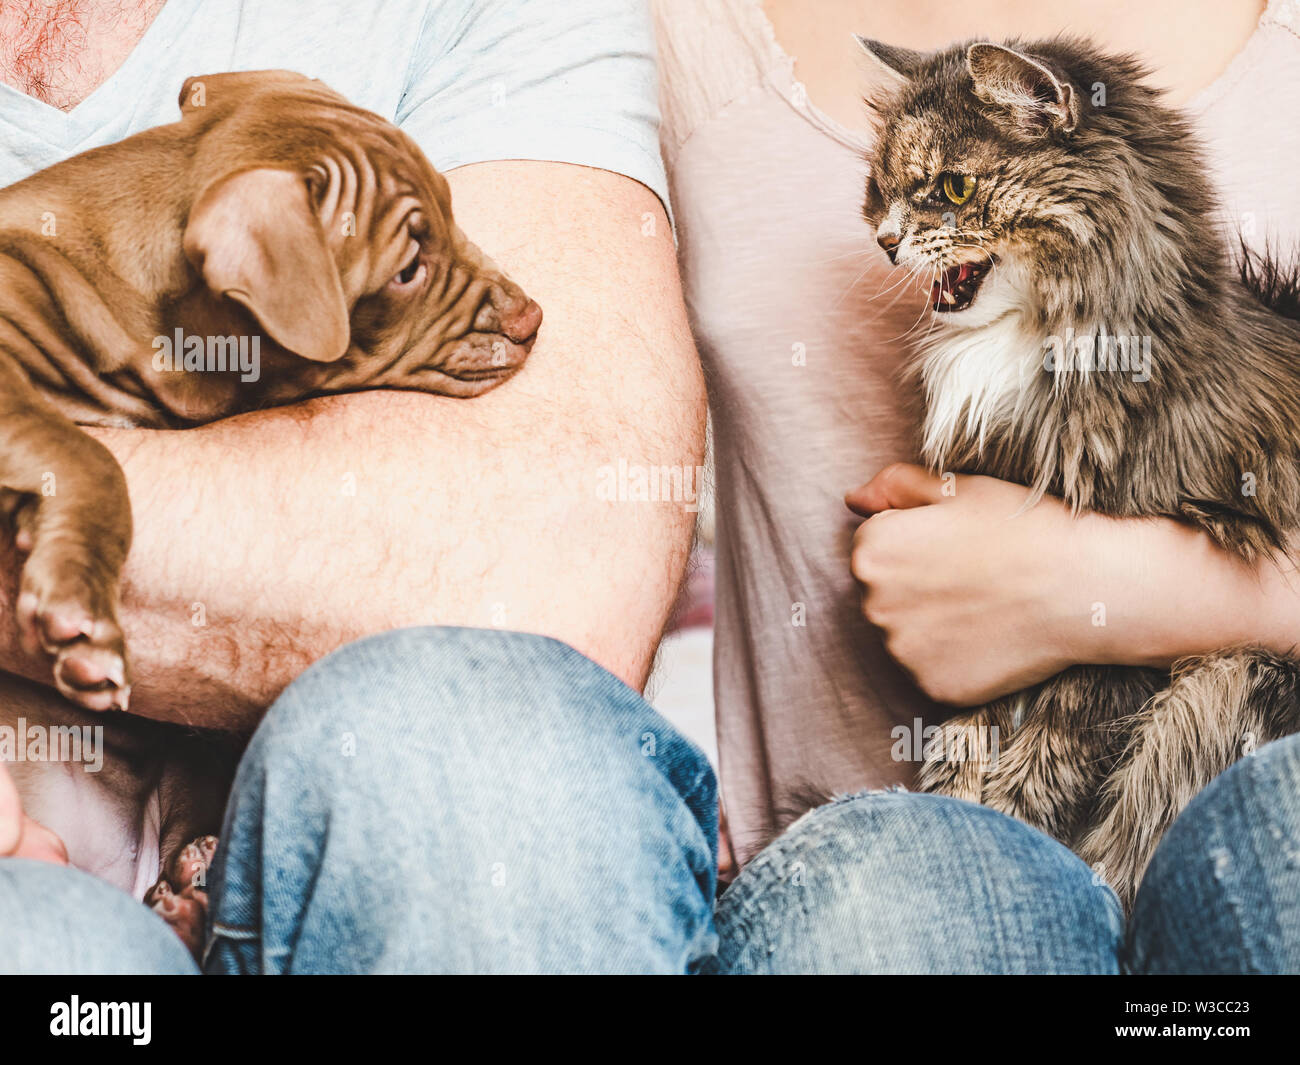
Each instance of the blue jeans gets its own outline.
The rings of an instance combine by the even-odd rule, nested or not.
[[[870,793],[835,802],[806,816],[748,866],[715,908],[716,788],[708,762],[637,694],[570,648],[541,636],[429,627],[388,633],[346,647],[306,671],[272,707],[241,762],[211,878],[212,924],[203,966],[206,972],[950,972],[1280,971],[1300,969],[1300,745],[1295,737],[1264,747],[1219,778],[1195,800],[1162,842],[1125,930],[1114,897],[1068,849],[1003,815],[953,800],[903,792]],[[162,921],[122,893],[74,870],[0,859],[0,972],[196,972],[196,968]]]

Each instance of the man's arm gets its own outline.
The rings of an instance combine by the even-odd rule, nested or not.
[[[698,359],[686,323],[670,229],[656,196],[631,179],[595,169],[543,162],[494,162],[466,166],[448,174],[461,228],[545,308],[545,322],[525,370],[505,386],[473,401],[394,392],[361,393],[248,415],[188,431],[96,430],[127,470],[137,532],[125,573],[124,624],[134,676],[132,710],[149,716],[216,727],[245,728],[302,668],[343,643],[369,633],[417,623],[496,627],[547,634],[574,646],[637,689],[643,685],[688,557],[693,516],[679,503],[609,502],[598,491],[602,467],[627,463],[695,469],[702,457],[705,399]],[[0,666],[45,681],[49,665],[22,655],[12,628],[12,580],[1,603]]]

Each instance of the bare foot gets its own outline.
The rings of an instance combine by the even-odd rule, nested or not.
[[[171,927],[197,960],[201,955],[208,903],[207,874],[218,844],[217,836],[208,835],[199,838],[183,847],[164,868],[163,874],[145,895],[144,902]]]

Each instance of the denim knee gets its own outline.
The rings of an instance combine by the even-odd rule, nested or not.
[[[1116,972],[1123,923],[1115,895],[1071,852],[1042,833],[994,811],[947,797],[891,791],[866,793],[833,802],[806,815],[750,863],[720,902],[716,922],[721,944],[716,969],[726,972],[982,973]]]
[[[543,637],[492,630],[425,628],[391,632],[347,646],[306,671],[273,705],[240,765],[213,874],[213,929],[218,948],[208,967],[229,971],[682,971],[712,951],[712,907],[716,860],[716,789],[709,762],[631,689],[568,646]],[[609,898],[620,899],[621,912],[609,912]]]
[[[1128,940],[1128,965],[1134,972],[1235,973],[1300,972],[1300,736],[1292,736],[1263,746],[1228,769],[1197,795],[1171,826],[1156,850],[1137,894]]]
[[[551,638],[525,633],[445,627],[421,627],[391,631],[350,643],[309,668],[280,695],[258,730],[244,758],[247,764],[283,757],[302,767],[302,775],[330,786],[342,772],[354,783],[383,789],[393,780],[385,771],[395,750],[419,745],[431,755],[421,771],[436,773],[449,797],[480,788],[486,775],[509,775],[521,787],[555,788],[567,773],[599,774],[607,788],[616,790],[629,783],[624,771],[652,765],[681,796],[708,835],[716,834],[716,780],[706,758],[630,689],[571,647]],[[377,772],[362,779],[356,766],[372,764]]]
[[[30,975],[181,975],[198,973],[189,953],[172,930],[145,905],[111,885],[77,869],[23,859],[5,858],[0,859],[0,973]]]

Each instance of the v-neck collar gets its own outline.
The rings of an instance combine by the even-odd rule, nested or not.
[[[30,135],[65,146],[71,146],[82,142],[104,124],[106,112],[116,114],[133,108],[141,71],[155,62],[160,48],[166,46],[197,11],[205,0],[167,0],[125,59],[114,72],[73,108],[66,111],[26,94],[6,83],[0,83],[0,117]]]
[[[786,52],[776,37],[774,27],[760,0],[746,0],[754,10],[756,20],[768,45],[766,76],[769,83],[805,120],[833,139],[859,153],[865,150],[870,138],[865,130],[851,129],[813,103],[795,73],[796,57]],[[1292,20],[1282,13],[1287,6],[1297,4],[1300,0],[1267,0],[1251,34],[1216,78],[1191,96],[1180,108],[1191,114],[1200,115],[1218,100],[1220,96],[1248,70],[1255,50],[1261,44],[1264,28],[1275,21],[1289,26]]]

